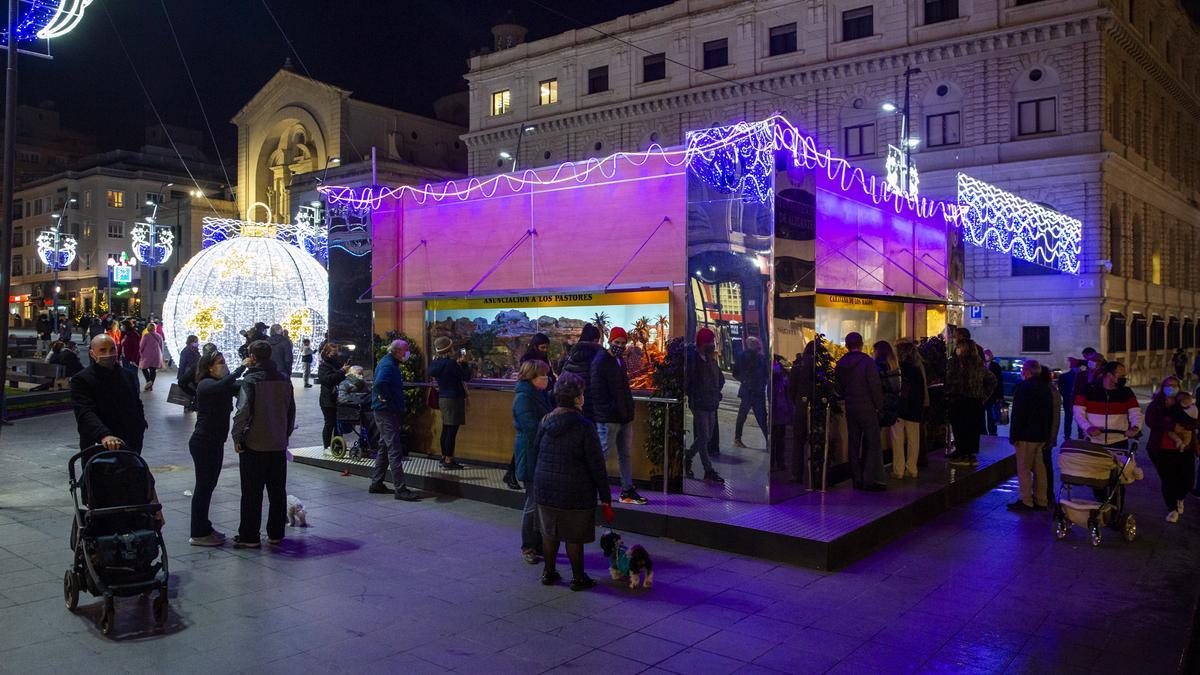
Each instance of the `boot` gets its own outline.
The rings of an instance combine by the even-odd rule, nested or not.
[[[516,479],[513,471],[510,470],[505,472],[502,480],[509,489],[516,490],[522,490],[523,488]]]
[[[707,482],[718,484],[724,484],[725,481],[715,470],[705,471],[704,480]]]

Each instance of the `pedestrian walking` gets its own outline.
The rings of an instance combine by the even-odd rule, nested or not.
[[[883,404],[883,392],[878,368],[874,360],[861,351],[864,345],[862,336],[856,332],[851,332],[844,338],[848,352],[839,359],[835,367],[835,381],[838,392],[843,400],[848,433],[848,451],[854,488],[861,490],[879,492],[886,490],[885,476],[882,459],[880,420]]]
[[[1119,361],[1104,362],[1097,370],[1099,375],[1096,381],[1086,387],[1075,399],[1073,413],[1076,423],[1084,430],[1086,441],[1107,447],[1125,449],[1141,432],[1141,411],[1134,393],[1127,385],[1125,367]],[[1104,501],[1105,491],[1098,488],[1093,491],[1097,501]],[[1122,499],[1125,485],[1121,485]]]
[[[80,439],[80,450],[99,444],[110,450],[123,447],[140,455],[147,424],[142,403],[138,394],[136,375],[118,365],[117,346],[109,336],[103,334],[93,339],[90,346],[91,365],[82,370],[71,379],[70,388],[71,399]]]
[[[273,324],[270,329],[270,336],[267,341],[271,349],[270,358],[275,364],[278,371],[290,379],[293,370],[294,358],[294,345],[280,324]]]
[[[542,561],[542,541],[537,510],[536,492],[534,479],[535,471],[533,443],[542,419],[554,409],[545,395],[549,382],[550,367],[548,362],[537,359],[530,359],[521,363],[516,386],[512,410],[515,431],[514,454],[516,464],[515,479],[524,482],[526,493],[522,517],[521,542],[523,561],[532,565]]]
[[[1042,455],[1043,448],[1055,430],[1052,418],[1054,405],[1049,386],[1041,377],[1041,365],[1035,359],[1025,359],[1022,368],[1022,381],[1014,388],[1009,437],[1016,453],[1019,499],[1007,505],[1010,511],[1026,512],[1036,510],[1046,510],[1048,504],[1046,487],[1047,477]]]
[[[195,394],[196,421],[189,443],[189,450],[194,464],[195,480],[191,501],[190,533],[189,544],[195,546],[221,546],[227,535],[214,529],[209,518],[211,499],[218,482],[224,459],[224,444],[230,434],[231,416],[234,400],[240,388],[238,379],[247,369],[247,364],[241,364],[236,370],[230,371],[223,354],[213,349],[202,357],[191,367]]]
[[[687,401],[693,417],[693,443],[687,452],[685,462],[685,475],[689,478],[694,478],[691,462],[698,453],[704,470],[703,480],[716,484],[724,484],[724,480],[714,468],[708,451],[713,437],[725,379],[717,360],[715,344],[716,334],[706,326],[697,330],[694,349],[689,351],[687,362]]]
[[[99,317],[93,317],[89,325],[88,330],[87,338],[89,341],[104,332],[103,324]]]
[[[303,378],[304,388],[312,388],[311,380],[314,360],[314,352],[312,347],[310,338],[303,338],[301,352],[302,358]]]
[[[35,329],[37,337],[37,353],[44,354],[50,350],[53,325],[52,322],[47,314],[40,314],[35,324]]]
[[[377,364],[372,392],[372,410],[380,438],[380,446],[376,456],[375,466],[368,492],[379,494],[393,493],[396,500],[415,501],[420,497],[405,485],[403,462],[406,453],[401,443],[400,432],[403,416],[406,410],[404,379],[399,365],[409,358],[409,346],[407,340],[397,339],[390,344],[388,351]],[[390,465],[392,471],[394,490],[389,490],[385,483],[386,473]]]
[[[1150,436],[1147,442],[1147,450],[1159,476],[1163,502],[1167,510],[1166,521],[1175,524],[1184,511],[1185,499],[1194,486],[1195,472],[1195,440],[1196,420],[1183,409],[1178,400],[1182,391],[1179,379],[1168,377],[1163,380],[1161,389],[1152,399],[1146,411],[1146,424],[1150,431]],[[1180,442],[1180,430],[1193,431],[1191,443],[1185,445]]]
[[[924,419],[927,391],[927,384],[921,357],[913,341],[905,339],[897,343],[897,353],[900,366],[900,378],[901,388],[899,397],[898,422],[892,429],[898,428],[900,433],[892,435],[893,449],[893,459],[892,472],[895,478],[917,478],[921,439],[921,429]]]
[[[323,418],[322,440],[324,449],[328,450],[335,432],[337,423],[338,392],[337,387],[345,379],[350,366],[344,363],[339,354],[337,344],[327,342],[320,350],[320,360],[318,364],[317,380],[320,387],[319,404]]]
[[[619,500],[626,504],[646,505],[647,500],[639,494],[633,484],[632,473],[632,454],[634,411],[634,404],[624,357],[628,339],[626,331],[621,327],[613,327],[609,334],[609,348],[596,353],[591,366],[591,375],[586,398],[590,399],[600,441],[601,452],[606,461],[610,453],[615,452],[618,460],[621,489]]]
[[[155,329],[154,324],[148,325],[139,342],[139,358],[138,365],[146,381],[143,391],[152,391],[155,382],[157,370],[163,367],[163,339]]]
[[[467,352],[463,350],[455,357],[453,353],[453,343],[449,337],[441,336],[434,340],[435,359],[430,364],[429,375],[436,380],[438,388],[438,407],[441,414],[442,427],[440,436],[441,468],[448,470],[460,470],[465,467],[455,460],[456,437],[459,429],[465,423],[466,415],[467,391],[465,383],[471,380],[472,371]]]
[[[611,496],[596,426],[581,413],[586,396],[583,379],[573,374],[564,374],[557,383],[555,393],[557,408],[543,419],[533,444],[534,481],[543,545],[544,568],[541,580],[544,585],[553,585],[562,578],[555,568],[560,542],[565,543],[573,575],[570,587],[573,591],[585,590],[596,585],[584,570],[584,545],[595,540],[595,511],[598,500],[611,514]]]
[[[996,385],[994,375],[985,367],[978,346],[969,338],[956,343],[954,353],[948,363],[946,389],[950,398],[949,418],[954,437],[955,451],[950,458],[950,462],[973,466],[977,464],[984,419],[984,401],[993,394]]]
[[[140,348],[141,336],[132,320],[126,319],[121,325],[119,337],[119,346],[122,366],[133,371],[136,383],[140,360]]]
[[[745,339],[745,348],[735,361],[731,374],[739,383],[738,395],[739,399],[739,408],[735,423],[734,446],[740,448],[746,448],[743,439],[744,424],[751,410],[765,440],[768,433],[766,414],[766,385],[769,371],[760,338],[750,336]]]
[[[1003,372],[1001,367],[994,357],[992,351],[984,349],[984,356],[985,365],[996,381],[992,391],[984,403],[986,416],[987,434],[991,436],[998,436],[998,424],[1005,397],[1004,393]]]
[[[256,548],[260,547],[263,490],[267,492],[268,510],[266,529],[269,544],[278,544],[283,540],[287,506],[286,476],[287,468],[286,452],[289,438],[295,427],[295,407],[293,390],[288,375],[280,372],[272,359],[272,346],[264,341],[255,341],[248,349],[250,355],[244,365],[248,366],[238,391],[237,408],[233,418],[232,434],[235,450],[239,456],[241,491],[240,524],[233,546],[240,548]]]

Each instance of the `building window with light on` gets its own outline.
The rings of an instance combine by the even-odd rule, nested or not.
[[[934,24],[959,18],[959,4],[958,0],[925,0],[924,5],[924,9],[925,25]]]
[[[847,157],[854,157],[867,156],[875,154],[875,123],[859,125],[845,127],[843,136],[845,153]]]
[[[950,112],[940,114],[928,115],[926,119],[926,130],[925,143],[926,147],[934,147],[960,144],[960,112]]]
[[[721,39],[714,40],[703,43],[703,69],[708,70],[722,67],[729,64],[728,55],[728,41],[725,37]]]
[[[1051,97],[1018,102],[1018,135],[1029,135],[1053,132],[1056,130],[1056,99]]]
[[[109,208],[124,208],[125,192],[120,190],[106,190],[106,203]]]
[[[868,6],[842,12],[842,41],[849,41],[874,36],[873,21],[873,6]]]
[[[609,90],[609,71],[608,66],[602,66],[589,69],[587,73],[587,94],[594,94],[604,92]]]
[[[539,82],[539,105],[546,105],[553,104],[558,102],[558,92],[557,79],[550,79]]]
[[[511,105],[511,90],[505,90],[494,92],[491,97],[491,116],[498,116],[506,114],[510,111]]]
[[[643,82],[650,82],[662,80],[666,78],[666,57],[665,53],[658,53],[643,57]]]
[[[798,47],[797,38],[797,23],[791,23],[769,28],[769,56],[774,56],[796,52]]]
[[[122,239],[125,235],[125,222],[120,220],[108,220],[107,233],[109,238]]]

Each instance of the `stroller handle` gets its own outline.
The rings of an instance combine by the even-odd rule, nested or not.
[[[76,483],[76,477],[75,464],[83,457],[91,453],[98,448],[103,450],[105,446],[101,443],[96,443],[85,448],[71,457],[68,461],[68,468],[70,484],[73,485]],[[126,447],[123,441],[121,441],[123,447]]]

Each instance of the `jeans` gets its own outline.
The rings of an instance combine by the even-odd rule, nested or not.
[[[607,462],[611,447],[615,444],[617,454],[622,492],[633,489],[631,454],[633,437],[633,422],[625,423],[598,423],[597,428],[602,454]]]
[[[1044,446],[1043,442],[1018,441],[1014,443],[1016,455],[1019,496],[1020,501],[1028,506],[1047,507],[1046,481],[1047,483],[1046,467],[1043,461],[1042,451]]]
[[[543,543],[540,532],[538,510],[533,480],[526,480],[526,494],[523,509],[521,530],[522,550],[529,550],[540,551]]]
[[[376,456],[374,471],[372,475],[371,482],[376,485],[383,483],[390,463],[394,483],[397,489],[404,484],[405,478],[403,466],[404,451],[399,437],[401,424],[399,414],[384,410],[373,410],[374,416],[379,433],[379,448]]]
[[[1191,451],[1158,450],[1150,453],[1150,457],[1160,478],[1161,490],[1163,501],[1169,511],[1176,509],[1178,501],[1184,499],[1192,488],[1195,474],[1195,459]]]
[[[262,516],[262,496],[265,487],[268,499],[267,535],[269,539],[281,539],[284,534],[287,507],[286,478],[287,469],[286,452],[257,452],[243,447],[243,452],[239,454],[239,467],[241,487],[241,510],[238,537],[243,542],[259,542]]]
[[[759,427],[765,438],[767,434],[766,405],[765,392],[754,392],[745,397],[740,398],[739,409],[736,419],[735,428],[735,439],[742,439],[743,431],[748,414],[752,411]]]
[[[687,450],[686,463],[689,469],[694,457],[699,454],[705,473],[715,472],[708,451],[716,424],[717,410],[709,411],[692,410],[694,439],[692,446]]]
[[[1071,439],[1071,429],[1074,424],[1073,417],[1073,402],[1069,403],[1064,400],[1063,406],[1063,413],[1062,417],[1063,421],[1063,438],[1064,442]]]
[[[998,402],[986,405],[986,416],[987,434],[993,436],[998,436],[998,425],[1000,408],[1001,404]]]
[[[878,414],[874,410],[858,409],[847,406],[846,415],[848,434],[848,451],[854,485],[860,487],[875,484],[885,483],[885,475],[882,459],[881,436]]]
[[[157,369],[153,368],[142,368],[142,373],[147,383],[153,383],[156,378]]]
[[[459,425],[443,425],[441,430],[440,441],[440,446],[442,457],[450,460],[454,457],[456,441],[456,436],[459,429]],[[602,449],[603,447],[603,438],[602,440]]]
[[[189,450],[194,462],[195,482],[191,501],[190,534],[191,538],[200,538],[212,534],[213,528],[209,518],[209,512],[212,495],[217,485],[223,463],[224,449],[224,439],[209,439],[193,435],[189,441]]]
[[[312,371],[312,361],[303,361],[303,382],[306,387],[310,386],[310,382]]]
[[[337,418],[337,410],[336,406],[330,407],[324,405],[321,409],[324,421],[322,432],[323,447],[327,449],[331,446],[331,441],[336,432]]]

